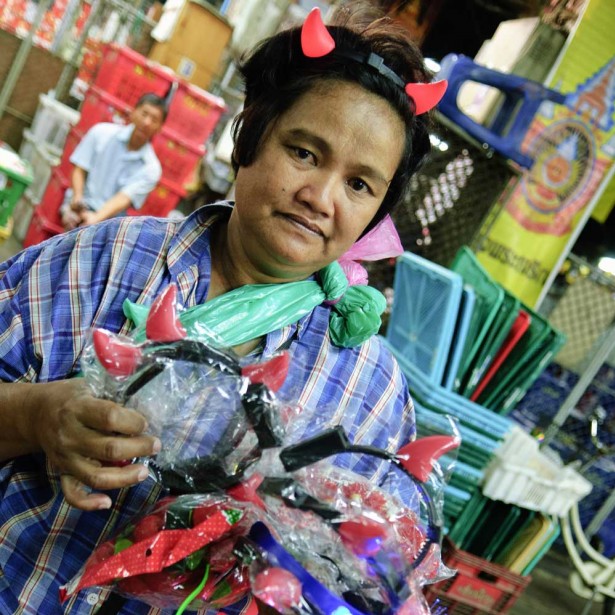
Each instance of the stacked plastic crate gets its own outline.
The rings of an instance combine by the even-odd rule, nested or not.
[[[514,434],[513,422],[505,416],[522,393],[537,376],[562,343],[564,337],[551,327],[546,320],[509,295],[492,280],[467,248],[461,248],[449,269],[407,251],[397,262],[394,285],[394,302],[384,341],[394,354],[407,378],[415,404],[418,435],[423,436],[451,430],[447,415],[457,419],[462,440],[453,474],[445,492],[444,519],[446,529],[453,538],[457,537],[477,499],[489,501],[481,491],[489,470],[499,458],[499,452]],[[432,586],[428,595],[432,602],[436,600],[452,612],[486,614],[507,612],[528,582],[525,564],[515,573],[484,558],[460,551],[452,542],[446,550],[450,565],[461,570],[460,562],[471,561],[472,565],[448,584]],[[494,575],[495,581],[484,582],[483,573]],[[511,507],[498,502],[506,511]]]
[[[22,143],[19,152],[21,158],[28,161],[32,168],[33,179],[30,185],[15,208],[15,226],[12,232],[19,241],[23,240],[34,211],[40,202],[49,183],[54,167],[59,163],[68,134],[71,129],[79,120],[79,112],[58,101],[50,93],[39,95],[39,104],[30,128],[24,130]]]
[[[145,57],[126,47],[109,45],[106,49],[103,61],[92,85],[88,90],[82,103],[80,119],[68,134],[59,165],[53,171],[47,188],[36,211],[24,242],[25,246],[32,245],[62,231],[59,211],[72,169],[70,158],[75,148],[90,128],[100,122],[128,123],[130,115],[140,97],[146,93],[153,93],[165,98],[173,91],[168,116],[160,132],[154,137],[152,144],[162,165],[162,178],[139,210],[129,209],[128,214],[165,216],[175,208],[186,192],[184,185],[189,181],[205,151],[205,142],[226,108],[221,99],[179,79],[173,72],[151,62]]]

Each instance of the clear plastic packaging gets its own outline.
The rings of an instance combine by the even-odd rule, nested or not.
[[[169,496],[96,549],[78,576],[60,590],[63,600],[85,587],[100,586],[160,608],[223,608],[250,594],[284,614],[333,613],[342,606],[348,614],[429,614],[420,587],[451,575],[440,559],[443,491],[460,437],[452,420],[450,434],[410,442],[395,453],[350,442],[343,428],[315,423],[309,438],[297,438],[300,411],[275,396],[291,366],[287,352],[257,364],[246,364],[233,354],[184,336],[173,308],[162,326],[148,327],[148,341],[141,342],[95,330],[83,360],[84,374],[96,395],[132,406],[147,415],[149,429],[163,440],[162,452],[149,461]]]

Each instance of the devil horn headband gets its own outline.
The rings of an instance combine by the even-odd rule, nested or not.
[[[437,105],[446,91],[447,81],[443,80],[431,83],[408,83],[404,85],[402,80],[390,69],[385,65],[383,59],[372,52],[366,59],[352,54],[348,57],[365,62],[402,87],[415,106],[415,114],[419,115],[428,111]],[[322,20],[319,7],[314,7],[308,15],[301,29],[301,44],[303,53],[306,57],[317,58],[325,56],[332,52],[336,46],[335,42]]]

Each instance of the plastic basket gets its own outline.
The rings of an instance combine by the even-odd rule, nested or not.
[[[27,188],[13,210],[13,227],[12,234],[19,242],[23,242],[28,230],[35,208],[38,206],[39,202],[33,199],[28,189]]]
[[[222,115],[227,109],[224,100],[204,90],[186,82],[180,82],[170,104],[165,126],[174,131],[185,139],[197,144],[203,144],[211,134]]]
[[[174,81],[174,74],[154,64],[140,54],[128,48],[111,44],[107,49],[94,82],[95,87],[104,91],[129,106],[134,107],[140,97],[146,93],[153,93],[164,98]]]
[[[70,184],[67,178],[55,168],[51,174],[48,184],[41,198],[38,208],[44,215],[44,218],[55,224],[60,224],[61,222],[59,211],[63,201],[66,190]]]
[[[566,338],[563,334],[552,328],[546,319],[524,305],[523,309],[529,313],[531,317],[530,325],[525,335],[520,339],[491,381],[477,400],[487,405],[500,413],[505,414],[510,411],[537,378],[565,342]]]
[[[459,369],[461,363],[463,350],[466,345],[476,299],[476,295],[473,289],[466,285],[463,289],[460,306],[450,351],[446,366],[442,384],[447,389],[452,391],[460,386],[456,379]]]
[[[50,151],[42,144],[35,142],[30,161],[33,175],[33,181],[29,188],[32,195],[35,200],[40,200],[45,191],[51,176],[53,168],[60,163],[60,157]]]
[[[536,510],[548,515],[564,516],[574,504],[590,493],[593,485],[571,467],[562,465],[539,450],[537,441],[518,427],[514,427],[505,441],[485,470],[484,495],[492,499],[514,504],[532,510]]]
[[[64,177],[70,177],[74,166],[70,161],[70,157],[85,135],[77,128],[73,128],[68,134],[62,154],[60,162],[57,169]]]
[[[23,160],[14,152],[8,148],[0,147],[0,227],[7,228],[9,221],[12,216],[14,208],[24,191],[33,182],[33,176],[31,167],[28,162]]]
[[[167,179],[162,178],[158,184],[148,196],[140,209],[130,208],[127,212],[128,215],[166,217],[171,211],[175,209],[181,199],[186,196],[186,191],[180,186]]]
[[[394,301],[386,334],[386,339],[396,352],[418,368],[428,379],[437,384],[442,383],[461,300],[463,284],[460,276],[443,267],[406,251],[397,261],[394,286]]]
[[[515,346],[517,345],[530,326],[531,318],[526,311],[520,310],[507,336],[488,369],[481,379],[470,397],[471,401],[476,401],[484,389],[489,383]]]
[[[429,603],[433,604],[437,602],[438,606],[445,607],[448,615],[502,615],[508,613],[532,579],[514,574],[505,568],[460,550],[448,539],[444,542],[443,558],[447,566],[457,570],[456,576],[445,581],[426,587],[425,594]]]
[[[504,289],[503,300],[496,312],[492,323],[484,338],[481,346],[475,356],[463,387],[462,394],[469,398],[491,364],[509,333],[518,315],[520,307],[520,301]]]
[[[386,339],[381,339],[382,343],[394,354],[402,371],[408,379],[412,393],[426,403],[436,408],[442,413],[446,413],[455,416],[464,424],[468,425],[478,432],[500,441],[512,426],[512,422],[505,417],[501,417],[490,410],[442,387],[436,386],[431,382],[414,366],[404,357],[399,354],[395,348],[390,345]]]
[[[45,214],[38,207],[33,211],[33,215],[25,237],[23,243],[24,248],[38,244],[65,231],[61,225],[46,218]]]
[[[196,167],[205,154],[205,147],[201,145],[194,145],[184,139],[173,131],[165,127],[152,139],[152,145],[162,167],[162,176],[175,184],[182,186],[193,179]]]
[[[93,126],[101,122],[108,122],[122,124],[128,123],[131,110],[131,106],[109,93],[92,86],[87,92],[81,107],[81,115],[80,120],[75,127],[79,133],[84,134]]]
[[[44,143],[48,145],[51,151],[55,150],[56,156],[61,152],[70,129],[77,124],[80,118],[80,113],[48,95],[42,93],[39,97],[39,104],[30,129],[35,142],[40,145]]]
[[[505,294],[503,288],[495,282],[492,279],[467,246],[462,246],[458,252],[450,268],[461,276],[465,283],[471,286],[476,294],[476,302],[474,308],[467,342],[464,348],[461,363],[456,380],[463,384],[466,380],[475,357],[477,356],[503,302]]]

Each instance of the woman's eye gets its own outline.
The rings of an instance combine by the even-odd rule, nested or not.
[[[308,161],[310,160],[314,160],[314,155],[308,150],[304,148],[298,147],[290,147],[296,157],[300,160],[304,160]]]
[[[352,178],[348,183],[353,190],[357,192],[370,192],[369,187],[367,183],[363,180],[359,178]]]

